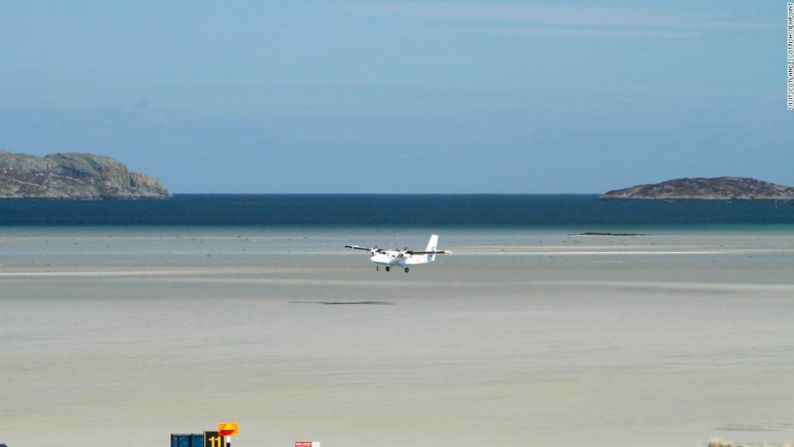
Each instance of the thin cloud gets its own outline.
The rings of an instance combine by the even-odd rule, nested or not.
[[[469,24],[509,24],[513,26],[500,32],[548,35],[579,35],[611,37],[689,38],[708,31],[723,30],[743,31],[776,29],[776,24],[765,22],[718,20],[670,14],[666,12],[617,8],[552,5],[528,5],[494,2],[351,2],[340,5],[343,10],[359,14],[438,20]],[[469,31],[498,32],[495,27],[468,27]],[[525,27],[519,25],[533,25]]]
[[[623,37],[640,38],[683,39],[691,38],[699,35],[702,33],[692,31],[660,30],[609,29],[564,28],[543,28],[521,27],[460,27],[454,29],[458,31],[516,35],[562,36],[583,37],[614,37],[619,38]]]

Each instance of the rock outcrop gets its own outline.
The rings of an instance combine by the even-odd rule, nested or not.
[[[794,188],[745,177],[720,177],[716,178],[686,178],[676,179],[654,184],[639,185],[623,189],[610,191],[599,197],[606,199],[633,199],[658,200],[794,200]]]
[[[85,153],[61,153],[51,154],[44,157],[0,151],[0,198],[28,198],[93,200],[114,198],[125,199],[159,199],[168,198],[169,194],[165,187],[155,178],[142,174],[131,172],[124,165],[109,157]]]

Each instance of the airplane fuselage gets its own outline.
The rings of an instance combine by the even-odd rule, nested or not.
[[[425,254],[421,255],[413,255],[399,251],[387,250],[383,252],[377,252],[371,256],[370,260],[375,263],[381,266],[390,266],[388,267],[398,266],[404,269],[407,266],[420,264],[424,264],[430,262],[430,256]]]
[[[437,250],[438,239],[438,235],[432,234],[429,240],[426,249],[421,251],[417,250],[401,249],[383,249],[376,247],[372,248],[355,245],[347,245],[344,247],[359,250],[365,250],[369,251],[371,255],[370,260],[376,264],[376,270],[380,270],[383,266],[386,271],[390,271],[392,267],[398,267],[402,269],[407,273],[412,265],[425,264],[435,261],[437,254],[448,254],[452,252],[441,250]]]

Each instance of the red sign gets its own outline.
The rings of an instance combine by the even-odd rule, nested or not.
[[[312,442],[310,441],[297,441],[294,443],[294,447],[312,447]]]
[[[237,423],[229,422],[222,422],[218,424],[218,432],[220,436],[237,436],[239,431]]]

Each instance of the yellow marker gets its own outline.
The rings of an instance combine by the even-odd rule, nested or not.
[[[238,423],[234,422],[223,422],[218,424],[218,431],[219,435],[224,436],[238,436]]]

